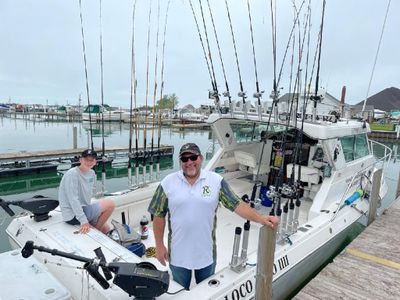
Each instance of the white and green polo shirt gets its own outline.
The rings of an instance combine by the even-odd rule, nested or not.
[[[149,206],[148,211],[155,216],[160,217],[165,217],[168,213],[168,225],[169,231],[168,238],[169,260],[172,265],[189,269],[200,269],[212,264],[216,257],[216,248],[215,235],[217,219],[216,214],[219,203],[233,212],[240,202],[240,198],[233,192],[222,176],[213,172],[201,170],[199,178],[194,185],[190,185],[184,176],[182,170],[169,175],[162,180],[155,193]]]

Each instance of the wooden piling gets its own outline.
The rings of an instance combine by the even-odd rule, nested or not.
[[[73,128],[73,149],[77,149],[77,128],[75,125]]]
[[[399,198],[400,194],[400,174],[399,174],[397,183],[396,194],[396,198]]]
[[[259,234],[258,254],[257,263],[256,286],[255,300],[272,300],[272,285],[273,273],[274,257],[276,241],[276,237],[277,229],[272,229],[264,225],[261,228]]]
[[[370,197],[369,202],[370,200],[368,220],[368,225],[370,224],[375,220],[376,216],[379,199],[379,193],[381,185],[382,172],[383,172],[382,168],[375,171],[372,177],[372,188]]]

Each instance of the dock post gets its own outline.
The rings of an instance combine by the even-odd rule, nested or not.
[[[396,194],[396,195],[395,199],[399,198],[400,194],[400,173],[398,179],[397,183]]]
[[[369,225],[375,220],[379,199],[379,193],[381,185],[382,172],[382,168],[380,168],[373,173],[372,180],[372,186],[371,193],[369,201],[370,201],[369,208],[368,221],[368,225]]]
[[[77,149],[77,128],[75,125],[73,128],[73,149]]]
[[[255,300],[272,300],[272,285],[274,265],[274,257],[276,241],[276,237],[277,229],[272,229],[264,225],[260,228],[259,237],[257,265],[256,278],[256,285]]]

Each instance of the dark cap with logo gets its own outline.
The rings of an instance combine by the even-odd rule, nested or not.
[[[87,149],[83,151],[81,155],[83,157],[90,157],[97,158],[97,154],[96,151],[95,151],[91,149]]]
[[[182,157],[183,154],[188,153],[199,155],[201,155],[201,152],[199,148],[196,144],[192,143],[185,143],[181,148],[179,153],[179,157]]]

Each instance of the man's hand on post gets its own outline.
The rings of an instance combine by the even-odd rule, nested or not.
[[[262,216],[261,222],[260,223],[269,227],[272,229],[274,229],[278,226],[279,222],[279,218],[275,216]]]

